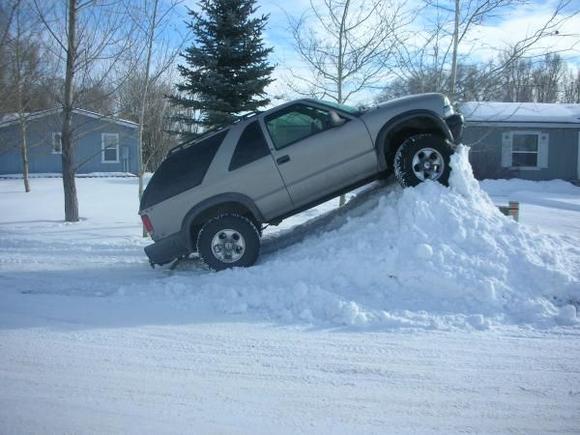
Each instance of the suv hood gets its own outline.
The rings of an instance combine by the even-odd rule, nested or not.
[[[400,97],[370,106],[362,114],[378,111],[391,110],[399,107],[404,108],[407,110],[420,109],[427,109],[435,111],[436,113],[440,113],[443,107],[447,104],[448,100],[446,101],[447,97],[445,95],[438,93],[426,93],[422,94],[417,94]],[[437,108],[437,110],[433,110],[433,108]]]

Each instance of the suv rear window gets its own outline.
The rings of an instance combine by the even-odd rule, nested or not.
[[[232,171],[268,155],[269,151],[267,143],[260,127],[258,121],[254,121],[245,128],[238,141],[229,166],[229,171]]]
[[[152,177],[143,194],[141,201],[141,210],[149,207],[194,187],[201,183],[216,153],[229,130],[224,130],[188,147],[171,154],[163,161]]]

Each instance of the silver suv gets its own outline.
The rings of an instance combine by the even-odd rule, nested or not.
[[[296,100],[263,112],[246,117],[230,126],[204,135],[171,150],[151,179],[142,197],[139,211],[145,227],[155,242],[144,249],[152,264],[165,264],[197,251],[201,259],[213,270],[253,265],[259,256],[261,228],[265,224],[277,224],[284,219],[376,179],[393,173],[403,186],[414,186],[425,180],[434,180],[446,184],[450,173],[449,158],[460,139],[464,117],[455,113],[448,98],[440,94],[423,94],[396,99],[364,110],[333,103],[308,99]]]

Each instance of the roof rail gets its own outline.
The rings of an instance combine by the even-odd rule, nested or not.
[[[216,127],[206,131],[195,137],[191,139],[185,141],[169,150],[167,154],[167,157],[178,151],[183,149],[188,146],[193,145],[198,142],[199,142],[207,137],[212,134],[221,131],[221,130],[229,128],[229,124],[228,126],[224,126]],[[260,114],[262,111],[252,111],[240,116],[239,116],[233,121],[231,125],[234,125],[242,121],[244,121]]]
[[[236,120],[234,120],[233,124],[236,124],[242,121],[249,119],[258,115],[263,112],[256,110],[255,111],[251,111],[240,116],[238,116]]]
[[[189,146],[199,142],[212,134],[227,128],[228,127],[216,127],[206,131],[198,135],[191,139],[189,139],[174,147],[168,151],[167,156],[172,155],[172,154]]]

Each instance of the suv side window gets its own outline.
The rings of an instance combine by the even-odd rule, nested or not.
[[[229,166],[229,171],[232,171],[253,162],[266,156],[270,153],[266,140],[259,125],[258,121],[254,121],[247,126],[242,133],[238,141]]]
[[[272,114],[265,118],[265,122],[269,133],[276,149],[281,149],[303,139],[331,128],[330,112],[325,110],[310,106],[300,104],[291,106],[279,112]]]

